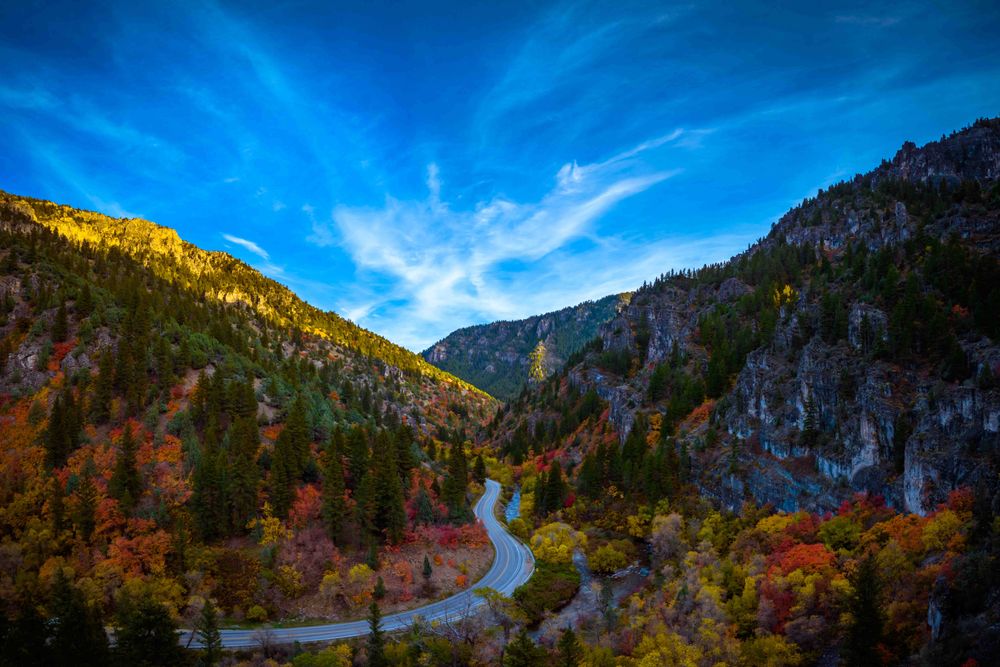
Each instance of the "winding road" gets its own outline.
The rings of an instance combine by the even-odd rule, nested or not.
[[[494,480],[486,480],[486,489],[474,508],[477,519],[482,522],[494,547],[496,556],[487,574],[469,589],[447,598],[413,609],[388,615],[383,618],[383,629],[390,632],[409,628],[418,617],[425,622],[453,620],[475,613],[485,602],[473,593],[477,588],[490,587],[508,595],[530,578],[534,570],[534,559],[529,549],[511,535],[495,517],[494,509],[502,486]],[[273,643],[312,642],[323,642],[367,635],[369,631],[367,620],[283,628],[267,628],[268,640]],[[225,648],[247,648],[259,645],[259,629],[222,629],[221,636]],[[198,639],[188,630],[179,635],[182,644],[198,647]]]

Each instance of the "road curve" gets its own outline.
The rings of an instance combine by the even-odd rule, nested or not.
[[[483,600],[474,594],[475,589],[490,587],[508,595],[530,578],[534,569],[534,559],[529,549],[512,536],[494,515],[494,507],[499,497],[501,485],[493,480],[486,480],[485,491],[474,508],[475,516],[482,522],[495,549],[496,556],[487,574],[469,589],[447,598],[413,609],[388,615],[383,618],[383,627],[387,632],[404,629],[412,625],[417,616],[426,622],[452,620],[471,614],[483,604]],[[274,643],[323,642],[366,635],[370,631],[366,620],[285,628],[269,628],[269,640]],[[225,648],[246,648],[258,645],[257,629],[223,629],[220,634]],[[181,644],[197,648],[198,642],[189,629],[180,635]]]

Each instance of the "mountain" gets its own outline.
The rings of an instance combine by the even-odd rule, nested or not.
[[[763,239],[725,263],[665,274],[642,288],[558,371],[503,406],[481,435],[481,441],[514,467],[520,515],[510,526],[529,540],[540,563],[539,574],[514,596],[538,617],[551,610],[538,633],[550,638],[580,617],[585,598],[612,593],[577,628],[608,627],[601,640],[625,664],[994,665],[1000,648],[1000,331],[1000,120],[992,118],[919,148],[910,143],[876,169],[820,192],[785,214]],[[581,562],[596,574],[594,587],[560,612]]]
[[[520,460],[534,452],[554,450],[582,475],[609,431],[619,443],[660,442],[682,455],[687,477],[706,495],[736,509],[746,498],[785,509],[833,510],[859,490],[881,495],[895,507],[928,515],[957,488],[970,487],[996,512],[1000,504],[1000,241],[1000,119],[986,120],[920,148],[908,143],[875,170],[829,188],[783,215],[766,237],[726,263],[664,275],[637,293],[564,370],[505,409],[487,431],[499,450]],[[618,482],[632,489],[647,463],[636,449],[634,469],[626,465]]]
[[[566,359],[595,336],[599,326],[614,317],[619,308],[628,302],[629,294],[609,296],[552,312],[514,321],[502,321],[458,329],[420,354],[427,361],[502,400],[514,399],[528,383],[540,381],[561,368]]]
[[[205,299],[224,304],[242,304],[277,326],[295,328],[305,333],[319,336],[340,346],[386,362],[397,368],[468,389],[473,388],[427,363],[417,355],[330,312],[321,311],[298,298],[292,291],[226,253],[206,251],[180,239],[176,231],[142,219],[115,218],[46,201],[0,192],[0,203],[7,219],[38,224],[54,231],[72,242],[119,250],[161,279],[181,288],[200,293]]]
[[[207,252],[180,240],[175,231],[141,220],[123,220],[0,192],[0,550],[7,555],[0,567],[0,664],[107,664],[107,624],[118,626],[118,649],[147,612],[159,619],[160,649],[146,651],[165,664],[184,664],[164,649],[176,643],[174,624],[194,625],[209,598],[230,621],[309,616],[354,617],[365,607],[377,580],[386,605],[415,605],[464,588],[467,577],[484,573],[492,556],[484,530],[472,521],[468,484],[486,474],[470,460],[468,437],[496,411],[496,400],[388,341],[300,300],[291,291],[224,253]],[[420,588],[412,587],[412,570],[439,545],[448,545],[449,563],[438,564]],[[378,578],[373,569],[383,564],[398,576]]]

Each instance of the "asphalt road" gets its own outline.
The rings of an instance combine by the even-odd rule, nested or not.
[[[493,480],[486,480],[486,490],[473,509],[477,519],[482,522],[495,549],[496,556],[487,574],[472,587],[448,598],[410,610],[388,615],[383,618],[383,628],[387,631],[401,630],[411,626],[417,617],[425,622],[454,620],[478,611],[484,602],[472,592],[479,588],[490,587],[508,595],[530,578],[534,570],[534,559],[529,549],[508,533],[505,527],[494,516],[494,507],[499,497],[501,485]],[[268,628],[268,639],[271,643],[322,642],[367,635],[369,630],[366,620],[285,628]],[[259,629],[222,629],[221,633],[223,645],[228,648],[245,648],[259,645]],[[181,644],[198,647],[197,637],[192,640],[189,630],[181,633]]]

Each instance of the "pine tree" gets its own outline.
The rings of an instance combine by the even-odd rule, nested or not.
[[[81,418],[74,399],[72,387],[67,386],[54,400],[44,438],[44,444],[46,452],[46,464],[51,468],[64,466],[69,455],[78,448],[80,441]]]
[[[5,614],[0,614],[0,664],[4,667],[48,667],[54,664],[49,645],[49,629],[45,620],[33,603],[20,606],[8,627],[4,628],[7,618]]]
[[[388,667],[389,664],[385,654],[385,640],[381,622],[382,618],[380,609],[377,603],[373,600],[369,607],[369,614],[368,618],[369,632],[368,638],[366,644],[367,651],[368,667]]]
[[[255,416],[245,415],[236,420],[230,430],[229,452],[230,458],[229,473],[229,501],[230,527],[237,532],[243,531],[248,523],[256,514],[258,507],[258,492],[260,473],[258,465],[259,436]]]
[[[223,464],[218,446],[214,419],[206,429],[202,441],[201,453],[193,474],[193,493],[191,502],[198,531],[203,540],[208,541],[218,537],[227,524],[227,518],[224,486]]]
[[[878,645],[882,639],[883,627],[883,618],[880,601],[881,589],[876,561],[873,555],[869,553],[859,562],[857,570],[851,580],[854,592],[849,605],[852,619],[848,629],[844,650],[844,662],[848,667],[877,665],[881,663]]]
[[[177,629],[167,609],[147,593],[136,597],[124,596],[119,600],[116,618],[115,638],[116,642],[115,653],[120,664],[140,666],[170,666],[182,663],[183,655],[178,640]]]
[[[85,541],[89,540],[96,526],[96,512],[98,499],[96,486],[93,480],[96,470],[93,460],[88,458],[83,467],[79,486],[76,492],[76,501],[74,511],[74,521],[82,537]]]
[[[430,561],[426,553],[423,560],[422,575],[425,580],[429,581],[432,575],[433,571]]]
[[[117,456],[113,473],[109,483],[109,494],[118,500],[125,514],[130,514],[142,493],[142,477],[137,465],[136,457],[137,449],[131,423],[124,428],[119,444],[119,451]]]
[[[554,460],[551,465],[545,484],[544,495],[544,510],[546,513],[556,511],[561,508],[566,496],[566,492],[565,483],[562,476],[561,466],[558,460]]]
[[[326,450],[323,472],[323,502],[322,513],[327,532],[334,544],[338,546],[343,546],[344,540],[344,532],[348,511],[345,496],[344,474],[342,460],[343,435],[337,430],[332,436]]]
[[[408,426],[403,425],[396,429],[394,440],[396,444],[396,449],[397,467],[401,481],[403,482],[404,494],[407,488],[406,483],[415,464],[412,449],[414,438],[412,429]]]
[[[560,667],[577,667],[582,659],[582,654],[579,643],[572,628],[568,627],[562,632],[557,644],[557,657],[556,664]]]
[[[359,529],[361,539],[365,545],[376,542],[378,535],[376,525],[376,509],[374,479],[374,474],[365,474],[359,482],[355,495],[355,519]]]
[[[379,432],[373,452],[373,464],[372,469],[376,506],[375,525],[378,530],[383,533],[388,541],[395,544],[401,540],[406,526],[406,518],[402,488],[396,465],[395,449],[389,439],[385,430]]]
[[[432,525],[435,521],[435,511],[429,495],[424,487],[421,487],[417,494],[416,503],[416,513],[414,519],[414,525]]]
[[[279,435],[275,443],[271,463],[271,500],[276,517],[284,518],[291,506],[294,496],[295,489],[301,470],[301,453],[302,441],[301,422],[293,424],[290,416],[289,422]]]
[[[284,437],[288,440],[287,445],[293,454],[294,469],[296,478],[306,464],[310,454],[309,447],[311,436],[307,416],[304,396],[300,394],[293,403],[288,415],[285,426],[279,438]]]
[[[363,478],[367,474],[369,461],[369,455],[368,446],[364,431],[359,427],[354,427],[351,431],[348,437],[348,448],[347,452],[348,464],[348,469],[350,480],[349,488],[353,491],[357,491]]]
[[[51,332],[52,341],[56,343],[64,342],[68,334],[68,317],[65,302],[60,304],[54,319]]]
[[[477,456],[474,463],[473,472],[473,478],[477,483],[482,484],[486,481],[486,470],[485,463],[480,452]]]
[[[540,667],[545,664],[545,658],[543,650],[537,646],[525,630],[522,630],[507,647],[503,662],[504,667]]]
[[[52,664],[102,667],[107,664],[109,651],[107,635],[100,617],[100,611],[92,608],[88,605],[79,589],[72,585],[61,567],[56,570],[52,586],[49,607],[50,617],[48,623],[50,635],[49,645],[51,650]]]
[[[93,299],[89,284],[85,283],[79,294],[75,304],[75,309],[79,317],[84,318],[90,315],[93,309]]]
[[[816,445],[819,437],[817,410],[811,394],[806,403],[803,427],[801,435],[801,443],[806,447],[812,447]]]
[[[203,607],[195,628],[195,632],[201,646],[201,651],[198,658],[198,663],[204,667],[213,667],[222,658],[222,642],[221,635],[218,625],[218,617],[216,608],[211,599],[207,599]]]
[[[443,490],[443,499],[449,510],[449,518],[456,522],[467,522],[470,514],[467,504],[466,497],[468,482],[468,469],[466,457],[462,443],[456,439],[452,446],[448,462],[448,467]]]
[[[110,415],[111,402],[113,397],[114,375],[114,361],[110,348],[105,348],[101,354],[99,362],[99,368],[90,405],[90,412],[92,420],[98,424],[103,424],[109,419]]]
[[[53,475],[49,480],[49,512],[51,520],[53,533],[57,538],[64,529],[66,517],[65,510],[65,497],[63,486],[58,477]]]

